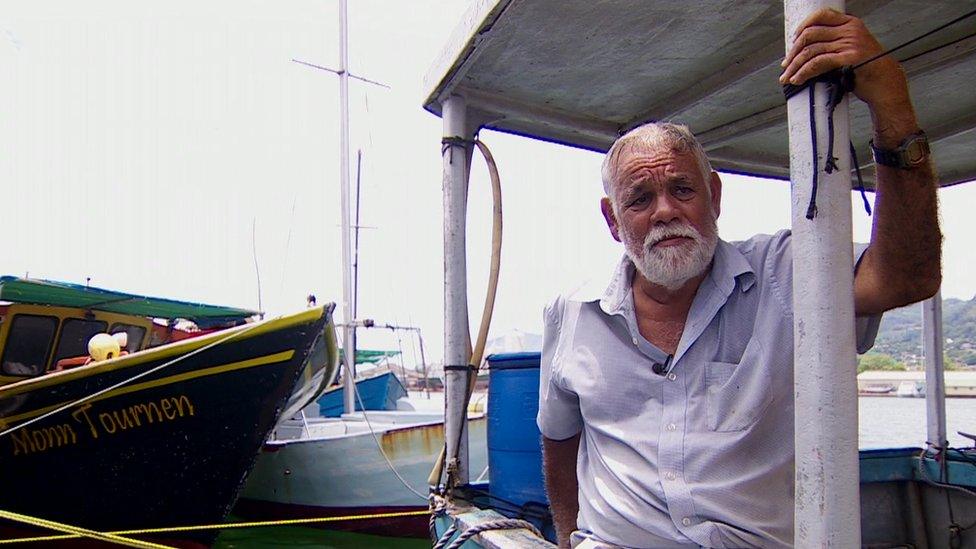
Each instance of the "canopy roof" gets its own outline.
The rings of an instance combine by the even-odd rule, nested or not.
[[[260,313],[250,310],[143,296],[61,282],[4,276],[0,280],[0,301],[69,307],[165,319],[184,319],[192,321],[201,327],[208,327],[242,320]]]
[[[789,159],[785,101],[777,79],[784,50],[783,0],[715,0],[694,5],[668,0],[559,0],[475,0],[426,78],[425,108],[440,116],[442,101],[452,92],[465,97],[469,108],[480,112],[487,128],[604,152],[620,133],[648,120],[672,120],[686,124],[697,134],[717,170],[788,179]],[[976,179],[976,95],[971,88],[976,80],[976,36],[972,36],[975,19],[968,19],[895,53],[908,74],[921,127],[928,133],[942,186]],[[848,12],[860,16],[885,47],[892,48],[976,8],[976,0],[940,0],[925,2],[906,0],[848,0]],[[868,145],[871,128],[869,114],[863,102],[851,102],[851,136],[869,182],[874,180]],[[921,53],[945,43],[950,45],[925,54]]]
[[[357,349],[355,353],[355,364],[376,364],[387,358],[391,358],[400,354],[400,351],[384,350],[369,350]],[[340,347],[340,353],[344,352]]]

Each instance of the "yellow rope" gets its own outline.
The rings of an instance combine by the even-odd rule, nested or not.
[[[162,528],[119,531],[103,534],[87,531],[102,536],[107,536],[136,535],[218,529],[245,528],[297,525],[330,522],[403,517],[429,515],[429,510],[410,511],[373,514],[352,515],[333,517],[325,517],[302,519],[290,519],[270,521],[245,522]],[[79,532],[73,535],[61,535],[0,540],[0,545],[7,544],[32,542],[53,541],[78,538],[87,535]],[[138,547],[166,548],[167,547],[134,540],[128,542],[147,543]],[[67,527],[79,531],[83,529],[72,527]],[[57,528],[51,528],[63,531],[70,531]]]
[[[21,522],[47,529],[70,533],[66,536],[53,536],[58,539],[87,537],[130,547],[145,549],[171,549],[167,546],[128,538],[112,533],[102,533],[56,522],[11,512],[0,510],[0,518]],[[4,540],[0,543],[5,543],[11,540]]]

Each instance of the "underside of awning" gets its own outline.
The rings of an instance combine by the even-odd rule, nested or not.
[[[450,94],[464,95],[468,108],[483,113],[487,128],[604,152],[619,134],[647,120],[671,120],[686,124],[698,135],[717,170],[788,179],[789,159],[785,101],[777,80],[784,51],[783,3],[779,0],[715,0],[693,3],[653,0],[476,0],[428,75],[425,108],[440,116],[443,100]],[[895,53],[908,74],[920,124],[929,136],[942,186],[976,179],[976,17],[953,26]],[[861,17],[886,48],[894,47],[976,8],[976,0],[908,1],[850,0],[847,11]],[[868,183],[874,180],[868,145],[872,123],[864,103],[852,101],[851,134]]]

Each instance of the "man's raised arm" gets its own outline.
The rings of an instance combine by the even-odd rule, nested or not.
[[[855,311],[858,316],[876,314],[928,298],[937,292],[941,283],[941,249],[942,237],[939,227],[936,189],[937,183],[932,165],[927,156],[915,165],[896,167],[877,164],[877,188],[871,241],[858,266],[854,281]],[[824,8],[812,14],[798,28],[794,45],[785,59],[781,83],[801,84],[810,78],[847,65],[856,65],[882,52],[882,47],[858,18]],[[917,154],[921,135],[909,94],[906,75],[895,59],[886,55],[856,70],[854,95],[867,103],[871,113],[874,131],[873,145],[877,150],[896,152],[902,146]]]

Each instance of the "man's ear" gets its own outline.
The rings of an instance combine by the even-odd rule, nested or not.
[[[614,213],[612,205],[608,197],[604,197],[601,201],[601,210],[612,236],[616,241],[621,242],[619,231],[618,223]]]
[[[719,218],[721,206],[721,197],[722,183],[719,175],[716,171],[712,171],[709,182],[711,194],[711,206],[717,220],[718,216]]]

